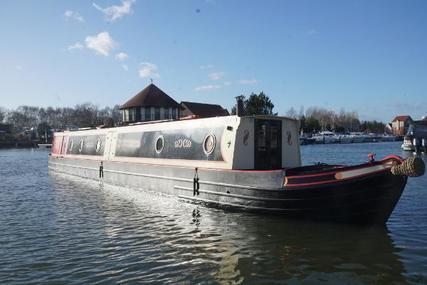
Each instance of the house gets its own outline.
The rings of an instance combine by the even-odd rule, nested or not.
[[[408,133],[407,131],[406,135],[412,138],[421,139],[419,140],[423,139],[427,140],[427,120],[423,119],[419,120],[417,120],[413,121],[408,129]]]
[[[145,88],[121,106],[120,108],[122,115],[122,122],[126,124],[131,123],[147,121],[169,119],[178,119],[179,115],[180,105],[173,99],[155,85],[152,83]]]
[[[221,116],[227,116],[230,114],[227,110],[216,104],[210,104],[191,102],[186,101],[182,101],[180,105],[181,105],[181,117],[192,116],[196,116],[202,118],[214,117]]]
[[[393,134],[393,132],[392,123],[387,123],[385,126],[384,132],[387,134]]]
[[[413,122],[412,118],[408,115],[399,115],[401,116],[396,116],[392,121],[392,131],[395,136],[404,136],[407,132],[409,127],[412,123]]]

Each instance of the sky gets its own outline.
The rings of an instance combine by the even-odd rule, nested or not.
[[[190,0],[108,0],[42,1],[2,0],[0,9],[0,106],[10,109],[23,105],[41,106],[69,106],[89,102],[101,107],[122,104],[149,84],[150,80],[177,101],[192,101],[218,104],[230,109],[235,103],[234,97],[263,91],[270,97],[275,106],[274,110],[283,116],[292,107],[299,111],[314,106],[336,110],[357,111],[361,119],[389,122],[395,115],[408,114],[416,119],[427,114],[427,1],[421,0],[312,1]]]

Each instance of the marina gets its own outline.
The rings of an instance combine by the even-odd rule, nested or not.
[[[361,143],[384,142],[390,142],[395,141],[400,139],[395,136],[388,134],[362,133],[364,132],[354,132],[343,134],[330,131],[321,131],[323,132],[316,133],[310,136],[300,135],[300,145],[313,144],[338,144]]]

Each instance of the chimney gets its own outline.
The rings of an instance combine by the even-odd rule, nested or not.
[[[240,117],[245,116],[244,102],[243,101],[244,96],[242,95],[235,97],[236,99],[236,115]]]

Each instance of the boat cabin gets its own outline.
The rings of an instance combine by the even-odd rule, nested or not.
[[[77,159],[88,159],[104,161],[131,162],[170,166],[241,170],[270,170],[301,166],[298,131],[299,125],[297,120],[285,117],[271,116],[224,116],[210,118],[154,122],[104,129],[96,129],[55,133],[52,151],[52,156]]]

